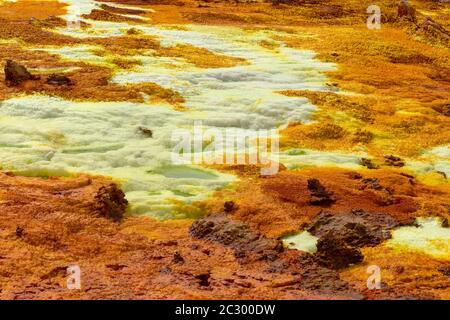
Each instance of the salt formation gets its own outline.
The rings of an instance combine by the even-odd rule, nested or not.
[[[182,112],[171,110],[169,106],[131,103],[75,102],[40,95],[19,97],[3,102],[0,111],[2,155],[2,163],[5,168],[32,175],[64,174],[80,172],[110,176],[122,182],[132,213],[149,214],[162,218],[172,218],[173,200],[190,202],[202,199],[216,189],[234,181],[232,176],[199,167],[175,167],[170,163],[171,133],[179,127],[190,128],[195,120],[201,120],[204,126],[222,129],[233,127],[256,130],[269,129],[285,126],[290,122],[308,122],[316,108],[304,98],[295,98],[283,96],[275,91],[290,89],[326,90],[324,71],[334,69],[333,65],[316,61],[312,52],[295,50],[284,47],[281,42],[279,52],[272,52],[259,46],[258,41],[270,38],[270,34],[263,32],[254,33],[235,28],[224,29],[211,27],[189,26],[187,31],[170,30],[154,26],[132,26],[147,35],[155,36],[164,45],[187,44],[207,49],[215,53],[246,59],[250,64],[231,68],[201,69],[179,59],[154,57],[150,49],[146,55],[132,57],[141,61],[142,65],[134,70],[116,74],[111,81],[119,83],[134,83],[153,82],[181,93],[186,100],[185,104],[189,111]],[[88,14],[99,5],[94,1],[63,1],[69,4],[66,19],[79,18],[90,25],[85,28],[64,27],[56,31],[76,37],[111,37],[123,35],[131,26],[126,23],[93,21],[80,18],[83,14]],[[110,66],[105,59],[94,54],[97,46],[80,46],[54,47],[34,48],[56,54],[67,60]],[[143,139],[136,131],[140,126],[150,128],[154,133],[154,139]]]

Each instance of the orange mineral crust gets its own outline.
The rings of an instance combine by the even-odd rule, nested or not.
[[[52,16],[56,16],[64,14],[66,11],[65,9],[66,5],[57,1],[53,0],[21,0],[13,2],[0,3],[1,17],[3,19],[10,20],[33,19],[46,19]]]
[[[298,263],[303,254],[294,250],[280,251],[277,240],[266,239],[267,253],[271,252],[271,258],[263,256],[248,242],[249,249],[244,256],[236,254],[239,239],[224,243],[194,238],[189,233],[189,226],[192,221],[176,221],[160,222],[147,218],[122,218],[124,202],[123,195],[116,185],[107,179],[83,176],[68,178],[51,178],[47,179],[19,177],[2,173],[0,183],[1,240],[0,250],[1,260],[0,269],[1,297],[5,299],[53,299],[64,298],[101,299],[116,298],[139,299],[216,299],[220,298],[239,299],[355,298],[361,296],[342,281],[335,271],[321,268],[305,273],[310,266]],[[66,268],[73,264],[79,265],[82,273],[82,290],[68,290],[66,286]],[[302,281],[302,277],[311,277],[310,272],[316,275],[309,281]],[[252,230],[244,230],[251,240],[254,236]],[[243,228],[230,221],[231,228]]]
[[[122,85],[110,83],[109,80],[113,74],[113,70],[105,66],[87,64],[82,62],[64,61],[55,55],[50,54],[42,51],[29,51],[17,44],[1,44],[0,58],[5,59],[13,57],[24,64],[37,78],[31,81],[27,81],[15,86],[9,86],[4,81],[0,82],[0,97],[5,100],[13,96],[23,93],[31,94],[34,93],[39,93],[66,98],[71,100],[86,101],[120,101],[141,102],[145,101],[143,94],[148,94],[151,101],[167,103],[177,107],[181,106],[184,100],[178,93],[172,90],[163,88],[156,84],[150,82],[132,85]],[[64,76],[71,80],[68,85],[54,85],[48,82],[48,75],[55,69],[66,69]],[[111,62],[127,68],[133,62],[125,59],[116,58]],[[0,72],[0,77],[4,77],[3,67]]]
[[[450,276],[449,278],[450,265],[448,262],[437,260],[423,254],[411,252],[403,252],[384,247],[364,248],[365,262],[358,266],[353,267],[341,273],[342,277],[363,291],[369,299],[387,299],[401,292],[404,294],[404,299],[413,298],[410,293],[420,291],[425,299],[450,299]],[[372,265],[380,266],[382,280],[382,290],[368,290],[366,285],[362,281],[368,277],[367,268]]]
[[[365,260],[356,266],[337,270],[322,263],[333,257],[321,258],[301,251],[285,249],[276,237],[265,237],[244,222],[255,225],[254,220],[241,216],[241,221],[237,220],[241,210],[245,210],[245,202],[237,202],[238,213],[232,214],[216,213],[196,221],[190,220],[157,221],[152,218],[123,216],[126,205],[123,194],[115,183],[103,178],[83,176],[50,179],[19,177],[2,173],[0,183],[1,240],[0,253],[2,260],[0,268],[1,297],[11,299],[54,299],[61,298],[102,299],[115,298],[138,299],[239,299],[298,299],[307,298],[326,299],[401,298],[407,296],[417,298],[446,298],[445,262],[412,253],[402,253],[407,257],[415,257],[421,267],[414,267],[411,258],[398,258],[401,253],[386,249],[381,245],[361,249]],[[383,268],[390,290],[378,294],[366,289],[364,272],[370,262]],[[68,290],[66,268],[74,263],[81,268],[81,290]],[[412,286],[405,280],[420,271],[420,282],[424,283],[427,274],[439,276],[434,282],[426,282],[426,289]],[[253,216],[268,220],[265,211],[254,212]],[[272,211],[271,221],[279,220],[276,211]],[[400,278],[394,277],[393,273],[401,274]],[[277,224],[273,222],[272,227],[277,230]],[[231,211],[228,203],[225,211]]]
[[[48,82],[48,75],[42,74],[39,79],[25,82],[17,86],[9,87],[4,83],[0,83],[0,96],[6,98],[23,93],[31,94],[36,93],[40,93],[52,96],[57,96],[77,101],[119,101],[144,102],[143,93],[149,95],[151,100],[153,101],[166,103],[176,107],[181,106],[184,100],[179,94],[169,89],[165,89],[153,83],[143,83],[135,85],[121,85],[109,83],[107,79],[111,77],[111,71],[106,67],[88,65],[81,63],[71,64],[58,62],[50,59],[46,64],[52,67],[63,66],[68,66],[76,68],[76,70],[67,72],[65,76],[71,79],[71,83],[63,86],[55,86]],[[32,62],[28,65],[37,65]],[[37,64],[42,67],[42,63]]]
[[[157,12],[150,12],[140,15],[151,19],[151,23],[166,24],[182,24],[190,23],[216,25],[253,26],[263,27],[267,26],[276,27],[309,26],[313,24],[323,26],[356,25],[367,19],[366,9],[371,4],[365,1],[355,0],[300,1],[267,1],[259,0],[251,2],[240,2],[225,0],[211,1],[181,0],[101,0],[105,3],[120,3],[126,5],[131,5],[142,8],[152,8]],[[425,0],[413,0],[409,1],[417,8],[417,15],[431,15],[438,23],[448,26],[449,14],[445,3]],[[397,16],[397,10],[398,0],[381,0],[376,2],[383,13],[384,22],[394,22]],[[110,9],[102,8],[109,11],[114,12]]]
[[[223,191],[218,193],[219,199],[228,199],[236,203],[235,209],[231,213],[234,218],[244,221],[260,232],[270,237],[278,237],[298,231],[302,225],[309,222],[322,211],[337,213],[349,212],[353,209],[362,209],[369,212],[382,212],[392,216],[403,224],[413,223],[416,217],[437,215],[449,219],[448,203],[450,198],[450,190],[447,184],[442,187],[435,187],[424,185],[416,181],[414,177],[400,171],[390,170],[366,170],[358,172],[339,169],[315,169],[311,168],[294,171],[284,171],[274,176],[261,178],[251,177],[244,177],[234,191]],[[314,190],[308,189],[309,183],[314,179],[318,180],[328,194],[323,197],[325,201],[314,203]],[[213,210],[218,210],[222,204],[220,200],[210,202]],[[327,196],[331,201],[326,201]]]

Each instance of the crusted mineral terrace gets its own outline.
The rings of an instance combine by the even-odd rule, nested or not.
[[[381,29],[367,29],[368,8],[374,1],[348,0],[305,1],[89,0],[0,0],[0,298],[5,299],[450,299],[450,35],[450,4],[446,1],[418,0],[379,0]],[[173,131],[191,129],[197,120],[207,129],[235,128],[257,130],[279,129],[280,149],[271,161],[279,163],[279,173],[268,176],[261,175],[261,165],[175,164],[171,161]],[[68,267],[79,265],[81,288],[68,289]],[[377,287],[369,286],[373,270],[381,271]]]

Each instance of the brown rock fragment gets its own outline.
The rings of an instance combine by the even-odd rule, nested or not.
[[[352,264],[356,264],[362,262],[364,258],[360,250],[354,247],[348,245],[343,241],[331,233],[330,233],[320,239],[317,244],[317,252],[315,256],[319,263],[324,266],[328,268],[335,269],[341,269],[347,267]]]
[[[8,86],[14,86],[18,85],[23,82],[29,80],[37,80],[40,78],[39,77],[32,75],[27,69],[27,68],[22,65],[19,64],[12,60],[7,60],[4,70],[5,74],[5,81]]]
[[[396,156],[390,155],[386,155],[388,156],[384,156],[386,164],[390,166],[399,167],[403,167],[405,164],[402,159]]]
[[[210,277],[211,277],[210,273],[202,273],[195,276],[195,279],[199,280],[199,285],[202,286],[206,286],[206,287],[210,285]]]
[[[73,83],[71,79],[66,76],[59,74],[51,74],[47,79],[47,84],[59,86],[66,85],[66,86],[73,85]]]
[[[265,258],[269,256],[275,256],[283,250],[283,246],[281,241],[267,238],[253,231],[246,225],[240,222],[232,220],[223,214],[216,214],[197,220],[190,228],[190,234],[195,238],[207,240],[233,248],[235,250],[237,257],[244,257],[248,255],[255,254],[261,258]]]
[[[228,213],[234,211],[236,207],[236,206],[235,202],[231,201],[226,201],[224,204],[224,211]]]
[[[172,262],[176,264],[180,264],[184,263],[185,260],[184,259],[180,253],[179,252],[175,252],[174,256],[173,257]]]
[[[307,230],[311,233],[319,238],[317,245],[317,250],[315,257],[320,265],[333,269],[341,269],[353,264],[362,262],[363,258],[359,248],[369,246],[375,246],[391,237],[390,230],[399,225],[398,221],[388,215],[380,213],[370,213],[359,210],[353,210],[349,213],[335,214],[323,212],[316,217]]]
[[[18,225],[15,231],[15,235],[19,238],[20,238],[24,235],[25,231],[24,228],[23,228],[19,226]]]
[[[309,179],[308,182],[308,189],[311,193],[311,198],[310,203],[314,205],[319,205],[328,206],[336,202],[336,200],[332,193],[327,191],[325,187],[322,185],[318,179]]]
[[[144,136],[149,138],[153,138],[153,132],[152,130],[142,126],[138,127],[139,134],[140,133]]]
[[[360,163],[361,161],[361,165],[368,168],[369,169],[378,169],[379,167],[372,162],[372,160],[365,158],[361,158]]]
[[[388,215],[380,213],[371,213],[360,210],[352,210],[350,213],[335,214],[324,212],[318,215],[310,225],[307,231],[318,237],[323,237],[330,233],[334,236],[348,245],[357,247],[370,246],[375,246],[391,237],[390,231],[399,225],[398,221]]]
[[[98,213],[99,215],[110,219],[114,221],[118,221],[122,220],[124,214],[128,204],[128,202],[125,198],[125,195],[122,190],[120,190],[116,184],[112,183],[107,186],[104,186],[100,188],[95,197],[94,211]]]

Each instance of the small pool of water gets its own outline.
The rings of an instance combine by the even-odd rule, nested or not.
[[[440,259],[450,260],[450,228],[442,226],[442,219],[435,217],[422,217],[417,219],[418,226],[407,226],[398,228],[392,232],[392,238],[385,243],[389,247],[402,250],[409,250],[421,252]]]
[[[301,231],[299,233],[282,238],[282,242],[287,248],[301,250],[299,251],[304,251],[310,253],[315,253],[317,250],[317,242],[319,238],[314,236],[306,231]]]

